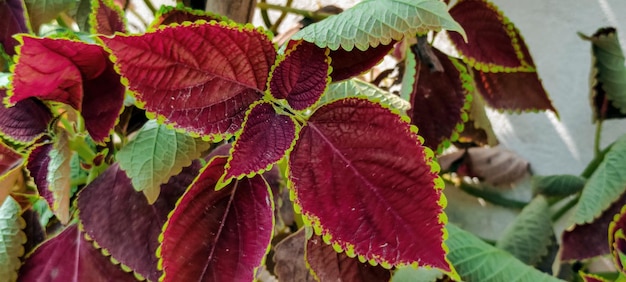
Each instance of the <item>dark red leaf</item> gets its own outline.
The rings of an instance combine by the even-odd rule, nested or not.
[[[454,58],[449,57],[437,49],[432,47],[433,53],[441,64],[443,71],[432,71],[427,63],[419,59],[420,55],[414,54],[418,61],[416,65],[416,76],[410,101],[413,109],[409,114],[412,119],[412,123],[418,127],[420,136],[424,137],[424,145],[434,150],[445,148],[444,141],[449,140],[455,141],[459,132],[463,130],[463,124],[467,119],[467,111],[469,107],[469,96],[472,86],[470,77],[465,66]],[[412,47],[411,52],[417,53]]]
[[[579,272],[579,274],[583,280],[585,282],[608,282],[610,281],[606,279],[597,275]]]
[[[516,71],[534,71],[535,67],[526,45],[519,32],[513,23],[509,21],[495,5],[486,0],[460,0],[449,11],[451,15],[464,29],[467,35],[467,44],[461,35],[457,33],[449,33],[450,38],[467,63],[474,68],[487,72]]]
[[[508,73],[504,72],[496,73],[489,73],[473,70],[477,88],[488,105],[498,110],[525,111],[550,110],[555,113],[557,113],[550,100],[536,72],[514,72]]]
[[[118,35],[112,38],[100,37],[112,52],[122,75],[127,79],[130,89],[135,92],[137,101],[152,116],[156,115],[167,123],[191,133],[204,136],[210,139],[219,139],[230,136],[240,129],[246,111],[250,105],[261,98],[266,87],[267,78],[276,56],[275,47],[266,35],[253,29],[232,24],[211,22],[207,23],[198,22],[190,24],[166,27],[141,35],[126,36]]]
[[[390,51],[394,46],[394,42],[387,45],[380,45],[376,47],[371,47],[364,51],[358,50],[356,48],[350,51],[346,51],[341,48],[330,52],[332,72],[331,75],[333,83],[335,82],[356,76],[370,69],[381,61]]]
[[[35,98],[28,98],[17,103],[13,106],[8,108],[0,104],[0,134],[21,143],[31,143],[40,137],[47,129],[49,124],[52,119],[52,114],[47,106]],[[6,90],[0,88],[0,101],[6,97]]]
[[[317,281],[307,267],[305,256],[305,250],[306,238],[305,229],[303,228],[290,235],[275,245],[273,259],[275,262],[274,272],[280,281],[293,281],[312,282]]]
[[[126,33],[126,25],[122,10],[111,0],[93,0],[91,6],[90,22],[91,28],[91,32],[95,34],[112,35],[116,32]]]
[[[422,146],[417,136],[403,119],[380,105],[363,99],[350,98],[336,101],[322,106],[310,117],[289,157],[289,179],[295,193],[295,200],[302,212],[312,223],[317,232],[323,234],[337,247],[346,251],[349,256],[358,255],[374,263],[378,262],[388,267],[416,263],[420,265],[430,266],[450,271],[451,267],[446,259],[443,241],[445,237],[444,226],[446,219],[443,209],[445,202],[441,190],[443,185],[437,174],[438,169],[431,167],[433,152]]]
[[[609,238],[609,248],[618,269],[622,273],[626,272],[625,263],[624,259],[626,258],[626,233],[625,235],[626,227],[626,206],[622,206],[619,212],[615,214],[613,220],[610,222],[608,230]]]
[[[361,263],[355,258],[350,258],[344,253],[337,253],[332,246],[325,244],[320,236],[315,235],[307,240],[306,249],[306,260],[312,270],[320,281],[369,281],[373,282],[384,281],[388,281],[392,278],[390,271],[380,266],[373,266],[368,263]]]
[[[296,123],[291,117],[276,113],[271,103],[262,102],[255,104],[248,113],[242,131],[235,142],[231,151],[232,156],[229,160],[226,169],[224,180],[228,180],[234,177],[238,178],[250,174],[267,170],[270,166],[283,158],[286,153],[292,146],[296,137]]]
[[[33,209],[28,209],[23,212],[22,217],[26,221],[26,226],[23,230],[27,237],[27,240],[24,244],[24,254],[29,254],[32,250],[46,239],[46,234],[42,226],[39,221],[39,216],[37,212],[33,211]]]
[[[78,200],[79,217],[85,232],[101,247],[109,252],[111,256],[147,279],[157,281],[162,272],[157,269],[156,249],[159,245],[158,237],[170,211],[174,208],[176,202],[197,174],[200,168],[200,161],[194,161],[191,166],[184,168],[181,173],[171,178],[168,183],[161,186],[161,192],[156,202],[152,205],[148,204],[143,194],[134,190],[130,180],[117,164],[113,165],[80,192]]]
[[[51,208],[54,204],[53,192],[48,189],[49,183],[47,179],[48,171],[50,160],[49,152],[53,149],[53,143],[43,143],[38,145],[31,150],[28,156],[28,160],[26,164],[26,167],[37,188],[39,195],[45,199]]]
[[[28,33],[29,31],[25,15],[25,10],[24,2],[20,0],[4,0],[0,2],[0,45],[9,56],[12,56],[16,54],[15,47],[20,43],[11,36],[20,33]]]
[[[175,7],[173,6],[162,6],[155,16],[155,19],[151,25],[152,28],[156,28],[162,25],[169,25],[173,23],[181,24],[186,21],[190,22],[194,22],[199,20],[203,20],[209,22],[213,20],[218,21],[230,21],[228,18],[223,16],[206,11],[198,10],[180,5]]]
[[[181,199],[172,213],[161,235],[162,245],[158,252],[161,258],[158,265],[165,271],[161,281],[251,281],[255,276],[255,271],[265,256],[271,239],[273,227],[273,206],[269,189],[261,176],[234,181],[219,191],[215,191],[215,186],[223,173],[226,157],[216,157],[205,167]]]
[[[71,225],[58,235],[39,246],[26,260],[20,269],[19,277],[20,281],[44,281],[48,282],[85,281],[103,282],[110,281],[137,281],[133,274],[125,272],[119,266],[112,263],[109,257],[105,257],[100,250],[93,247],[91,242],[85,240],[77,225]]]
[[[276,99],[286,99],[290,106],[296,110],[303,110],[312,106],[320,99],[330,81],[329,73],[330,71],[330,59],[327,54],[328,50],[317,47],[315,44],[300,40],[298,41],[289,41],[284,57],[279,58],[278,61],[272,71],[272,75],[269,85],[270,92]]]

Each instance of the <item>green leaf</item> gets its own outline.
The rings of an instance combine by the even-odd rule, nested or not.
[[[531,265],[535,265],[539,263],[542,257],[548,254],[548,248],[552,241],[553,231],[551,220],[548,215],[550,211],[545,197],[541,196],[537,196],[525,207],[512,224],[507,227],[503,235],[496,244],[497,247],[510,253],[526,264]]]
[[[23,255],[24,251],[23,245],[26,241],[26,236],[22,230],[25,226],[25,220],[20,216],[21,210],[20,205],[11,197],[7,197],[3,204],[0,207],[0,277],[6,281],[13,281],[17,280],[17,271],[20,267],[21,263],[19,258]]]
[[[365,0],[338,15],[331,16],[317,23],[309,25],[294,35],[292,39],[302,39],[314,43],[320,47],[327,47],[334,51],[340,48],[350,51],[355,47],[363,51],[371,47],[375,47],[381,44],[386,45],[395,40],[401,40],[405,35],[412,36],[418,33],[425,33],[431,30],[437,30],[446,29],[459,32],[462,36],[466,36],[463,29],[450,15],[445,4],[438,0]]]
[[[444,274],[440,270],[432,268],[431,269],[422,267],[417,268],[409,267],[403,267],[397,269],[394,274],[391,281],[394,282],[433,282],[438,281],[443,278]]]
[[[541,194],[547,196],[564,197],[576,193],[580,192],[583,188],[585,184],[586,180],[581,177],[573,175],[550,175],[548,176],[533,176],[532,181],[532,188],[534,193]]]
[[[384,105],[385,105],[404,113],[410,108],[410,103],[406,100],[403,99],[398,96],[377,87],[370,83],[354,78],[335,83],[330,84],[328,90],[321,98],[320,105],[325,104],[337,99],[360,96],[366,96],[368,99],[377,101]]]
[[[624,172],[626,169],[626,135],[623,135],[615,142],[607,153],[604,159],[597,168],[588,180],[583,190],[579,201],[573,216],[573,223],[578,224],[591,223],[621,195],[626,189],[626,175]]]
[[[73,152],[70,150],[68,136],[66,130],[58,130],[53,146],[48,155],[50,159],[48,164],[48,168],[46,176],[46,180],[48,184],[48,190],[52,192],[53,199],[52,210],[62,224],[66,224],[69,222],[70,216],[69,212],[70,202],[71,178],[69,176],[71,172],[71,159]]]
[[[51,21],[57,17],[61,12],[66,11],[71,9],[80,2],[76,0],[24,0],[26,5],[29,16],[30,23],[32,28],[35,33],[38,33],[39,28],[42,24],[47,23]]]
[[[154,120],[150,120],[141,128],[136,137],[118,152],[117,157],[120,166],[132,180],[133,187],[138,191],[144,191],[150,203],[154,202],[158,196],[160,191],[160,185],[167,182],[171,176],[179,173],[183,167],[190,165],[193,160],[199,157],[201,153],[209,148],[210,144],[167,128],[166,125],[160,125]]]
[[[535,282],[552,281],[561,281],[561,280],[543,273],[536,269],[523,263],[505,251],[489,245],[472,234],[452,224],[448,224],[447,229],[449,233],[449,238],[446,242],[450,250],[448,257],[461,277],[465,281],[479,281],[483,282],[496,281],[506,281],[510,282],[519,281],[531,281]]]

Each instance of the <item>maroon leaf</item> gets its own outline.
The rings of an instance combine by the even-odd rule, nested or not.
[[[437,167],[431,167],[433,152],[422,146],[413,130],[402,118],[378,104],[362,99],[349,98],[336,101],[321,107],[313,114],[301,130],[299,139],[289,157],[289,179],[295,193],[296,202],[306,217],[311,220],[316,230],[337,247],[346,251],[349,256],[358,255],[374,263],[380,263],[387,267],[415,263],[451,271],[451,267],[446,259],[444,245],[446,216],[442,213],[445,200],[441,190],[443,185],[437,174]]]
[[[443,71],[432,71],[427,63],[419,59],[419,54],[414,55],[418,58],[416,76],[410,100],[413,109],[409,114],[412,118],[412,123],[418,127],[420,136],[424,137],[424,145],[434,150],[447,148],[444,142],[449,139],[453,141],[458,138],[458,132],[462,131],[464,122],[467,121],[467,112],[471,100],[467,98],[472,89],[471,80],[466,68],[454,58],[449,57],[436,48],[432,48],[433,53],[441,64]],[[417,53],[412,47],[411,52]]]
[[[26,164],[26,167],[37,188],[39,195],[45,199],[50,207],[52,207],[54,203],[54,198],[52,192],[48,189],[49,185],[47,178],[48,172],[48,168],[50,161],[49,153],[53,148],[53,143],[43,143],[33,148],[28,155],[28,160]]]
[[[24,254],[29,254],[32,250],[46,239],[46,234],[42,226],[39,221],[39,217],[38,213],[29,208],[23,212],[22,217],[26,221],[26,226],[23,230],[27,237],[27,240],[24,244]]]
[[[194,9],[180,5],[175,7],[173,6],[162,6],[155,16],[155,20],[150,25],[152,28],[156,28],[162,25],[169,25],[173,23],[177,23],[181,24],[186,21],[190,22],[194,22],[199,20],[203,20],[209,22],[213,20],[218,21],[231,21],[228,18],[211,12]]]
[[[8,108],[0,104],[0,134],[20,143],[31,143],[40,137],[45,133],[52,118],[52,114],[47,106],[35,98],[28,98],[17,103],[13,106]],[[0,99],[6,98],[6,90],[0,88]]]
[[[8,56],[12,56],[16,54],[15,47],[20,43],[11,36],[20,33],[28,33],[29,31],[25,15],[25,7],[23,1],[17,0],[4,0],[0,2],[0,44]]]
[[[271,65],[275,62],[276,49],[266,35],[250,28],[214,22],[208,23],[197,22],[189,25],[167,27],[141,35],[127,36],[118,35],[112,38],[100,37],[112,52],[122,75],[127,79],[130,89],[135,92],[137,101],[153,116],[158,115],[160,119],[190,133],[202,135],[210,139],[217,139],[230,136],[240,129],[246,111],[251,104],[262,97]]]
[[[171,178],[168,183],[162,185],[160,196],[153,205],[149,205],[142,193],[134,190],[130,180],[117,164],[113,165],[80,192],[78,200],[79,217],[85,232],[100,246],[109,252],[111,256],[147,279],[157,281],[161,273],[157,268],[157,258],[155,254],[159,244],[158,237],[170,211],[174,208],[176,202],[197,174],[200,168],[200,161],[194,161],[191,166],[184,168],[181,173]]]
[[[330,81],[330,57],[328,57],[328,49],[322,49],[311,43],[301,40],[297,41],[290,41],[283,57],[279,58],[272,71],[272,76],[269,83],[270,92],[276,99],[286,99],[290,106],[296,110],[303,110],[312,106],[320,99]]]
[[[273,205],[269,189],[261,176],[234,181],[229,185],[218,191],[213,190],[220,177],[224,173],[225,157],[215,157],[204,169],[181,199],[172,213],[161,235],[162,244],[158,252],[160,256],[159,266],[164,270],[162,281],[249,281],[254,278],[256,269],[261,263],[266,254],[272,236],[273,224]]]
[[[268,170],[271,165],[279,161],[293,145],[296,137],[296,123],[291,117],[276,113],[271,103],[262,102],[254,105],[248,113],[241,133],[231,149],[231,157],[228,162],[223,180],[229,180],[234,177],[238,178],[250,174],[263,171]]]
[[[626,236],[625,232],[626,228],[626,206],[622,206],[619,212],[614,217],[610,224],[608,229],[609,239],[609,247],[610,251],[613,256],[613,259],[619,271],[623,273],[626,272],[625,264],[626,254]]]
[[[380,266],[373,266],[368,263],[361,263],[355,258],[351,258],[343,253],[337,253],[332,246],[325,244],[320,236],[314,236],[307,240],[306,249],[306,260],[312,270],[320,281],[369,281],[373,282],[382,281],[388,281],[392,278],[390,271]]]
[[[473,70],[477,88],[488,105],[496,109],[503,110],[519,111],[528,110],[550,110],[557,113],[550,100],[536,72],[514,72],[508,73],[504,72],[498,73],[490,73]]]
[[[122,10],[111,0],[93,0],[91,6],[91,12],[89,16],[89,21],[91,28],[91,33],[107,35],[112,35],[116,32],[126,33],[126,25]]]
[[[290,235],[275,245],[273,259],[275,262],[274,272],[280,281],[295,281],[310,282],[317,281],[307,267],[305,256],[305,251],[306,237],[305,230],[303,228]]]
[[[86,241],[76,225],[71,225],[58,235],[39,246],[26,260],[20,270],[19,277],[20,281],[57,281],[61,282],[70,281],[137,281],[133,274],[125,272],[117,265],[115,265],[97,249],[93,247],[91,242]]]
[[[597,275],[580,272],[579,273],[584,282],[609,282],[609,280]]]
[[[449,11],[451,15],[464,29],[467,34],[467,42],[457,33],[449,33],[450,38],[467,63],[478,70],[487,72],[516,71],[534,71],[535,67],[526,45],[519,32],[513,23],[509,21],[495,5],[486,0],[460,0]]]
[[[119,76],[114,72],[112,63],[108,60],[106,52],[100,46],[63,39],[37,38],[26,36],[18,37],[23,43],[19,50],[20,55],[16,64],[11,88],[9,92],[8,102],[13,104],[32,97],[64,103],[81,112],[85,120],[86,128],[95,142],[105,141],[113,127],[122,108],[125,88],[120,82]]]
[[[356,49],[349,51],[339,48],[338,50],[332,51],[330,53],[332,71],[331,75],[333,83],[335,82],[356,76],[370,69],[381,61],[394,47],[394,42],[387,45],[380,45],[376,47],[371,47],[364,51]]]

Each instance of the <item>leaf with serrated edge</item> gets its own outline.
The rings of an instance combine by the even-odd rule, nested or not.
[[[16,281],[17,277],[17,272],[21,265],[20,258],[24,254],[24,249],[22,245],[26,242],[26,236],[22,229],[27,225],[21,215],[21,206],[11,197],[7,197],[0,206],[0,276],[7,281]]]
[[[244,176],[268,170],[270,166],[282,159],[293,146],[296,138],[297,129],[295,120],[289,116],[276,113],[271,103],[264,102],[260,102],[253,105],[247,114],[242,130],[231,149],[231,156],[227,163],[222,183],[226,184],[233,178],[240,178]]]
[[[39,33],[39,29],[42,24],[47,23],[58,17],[60,12],[69,10],[73,7],[79,3],[75,0],[24,0],[28,13],[30,22],[34,33]]]
[[[582,278],[584,282],[608,282],[611,281],[604,278],[597,275],[586,273],[580,271],[579,274],[581,278]]]
[[[56,134],[52,149],[48,152],[49,162],[46,177],[46,181],[49,185],[47,189],[52,192],[53,200],[51,207],[52,210],[62,224],[67,224],[70,219],[69,209],[70,205],[70,196],[71,180],[69,176],[71,168],[70,165],[71,157],[73,153],[69,147],[68,133],[64,130],[59,130]]]
[[[134,189],[138,191],[152,191],[149,203],[153,203],[159,195],[160,185],[167,182],[170,177],[179,173],[183,167],[190,165],[193,160],[199,158],[202,152],[206,150],[210,147],[210,143],[191,137],[183,133],[179,133],[163,125],[159,125],[155,120],[150,120],[139,130],[135,138],[133,139],[116,154],[121,169],[125,171],[128,176],[132,181]]]
[[[271,77],[269,81],[269,91],[272,96],[277,99],[286,99],[291,108],[295,110],[304,110],[312,106],[318,101],[330,82],[329,74],[332,70],[330,64],[329,50],[325,48],[320,48],[311,43],[301,40],[299,41],[290,41],[284,54],[278,58],[276,63],[272,68]]]
[[[449,237],[447,243],[450,249],[448,257],[464,281],[476,281],[487,282],[510,281],[508,282],[527,281],[541,282],[548,281],[562,281],[523,263],[505,251],[492,246],[486,243],[472,234],[449,223],[446,227],[449,232]]]
[[[362,51],[380,44],[386,45],[395,40],[400,40],[405,35],[412,36],[418,33],[426,33],[431,30],[447,29],[451,31],[456,31],[465,36],[463,29],[448,13],[446,5],[439,0],[365,0],[346,10],[340,14],[331,16],[317,23],[311,24],[294,35],[291,39],[302,39],[314,43],[320,47],[327,47],[334,51],[340,48],[350,51],[355,47]]]
[[[444,278],[444,274],[439,269],[420,267],[416,268],[410,267],[401,267],[403,268],[398,268],[394,271],[393,276],[391,280],[393,282],[435,282],[440,281]]]
[[[95,34],[112,35],[116,32],[126,33],[126,19],[122,10],[111,0],[92,0],[91,5],[91,12],[89,15],[89,22],[91,33]]]
[[[48,107],[40,101],[34,98],[29,98],[15,104],[13,107],[6,107],[0,104],[0,135],[4,136],[16,142],[29,144],[33,142],[44,134],[48,128],[48,125],[52,119],[52,114]],[[0,88],[0,99],[6,98],[6,90]]]
[[[460,36],[452,32],[448,35],[465,61],[471,66],[484,72],[534,71],[535,67],[525,43],[515,25],[507,19],[495,5],[486,0],[460,0],[450,10],[451,16],[461,24],[467,33],[467,42]]]
[[[513,223],[506,228],[503,234],[496,244],[497,247],[510,253],[526,264],[534,266],[538,264],[542,257],[548,254],[548,247],[551,243],[552,237],[554,233],[551,220],[549,216],[550,212],[547,200],[542,196],[537,196],[527,205],[517,217]]]
[[[223,172],[227,159],[223,157],[215,157],[201,172],[178,202],[176,208],[172,211],[160,237],[161,245],[157,251],[159,258],[159,269],[163,269],[162,281],[251,281],[255,276],[256,270],[266,256],[273,232],[273,203],[270,189],[260,175],[235,181],[217,192],[214,188]]]
[[[0,1],[0,31],[0,47],[5,51],[7,55],[12,56],[16,54],[15,49],[19,42],[11,37],[14,35],[20,33],[29,33],[30,28],[27,21],[26,10],[23,1],[17,0],[6,0],[4,1]]]
[[[327,104],[317,109],[300,132],[298,140],[289,157],[289,182],[295,197],[298,211],[302,212],[313,226],[318,235],[323,235],[325,241],[333,244],[336,250],[345,250],[350,257],[357,256],[373,264],[380,263],[385,267],[412,264],[436,267],[454,274],[454,270],[445,258],[446,248],[443,242],[447,236],[444,228],[447,218],[443,211],[447,201],[442,193],[443,183],[438,176],[439,167],[433,160],[433,152],[422,146],[414,129],[402,117],[378,104],[363,99],[349,98]]]
[[[162,25],[168,25],[174,23],[181,24],[186,21],[191,22],[202,20],[209,22],[213,20],[218,21],[232,21],[226,17],[213,13],[209,11],[204,11],[185,7],[183,3],[180,3],[176,6],[162,6],[156,14],[154,21],[150,24],[150,28],[155,29]]]
[[[393,40],[391,43],[370,48],[364,51],[353,49],[350,52],[340,48],[339,49],[330,51],[329,55],[331,59],[331,63],[332,71],[331,75],[332,81],[336,82],[354,77],[368,71],[382,61],[387,54],[393,49],[395,45]]]
[[[140,35],[129,36],[118,34],[112,38],[100,37],[112,53],[116,65],[123,77],[124,81],[135,94],[138,105],[146,109],[150,117],[158,116],[159,120],[196,136],[200,135],[207,139],[219,140],[231,136],[240,129],[246,111],[250,105],[261,98],[266,87],[267,77],[276,57],[276,49],[267,35],[251,27],[234,24],[198,21],[193,23],[169,26]]]
[[[28,153],[28,159],[26,165],[29,174],[32,178],[40,196],[45,199],[49,207],[52,207],[54,203],[54,198],[52,192],[48,189],[49,185],[47,179],[50,160],[49,154],[53,147],[52,142],[46,142],[32,147]]]
[[[132,186],[131,181],[116,163],[114,164],[81,191],[78,197],[77,204],[79,212],[78,216],[82,225],[82,229],[104,250],[111,254],[113,258],[132,269],[138,274],[151,281],[157,281],[161,273],[157,268],[158,260],[156,256],[156,251],[159,245],[158,237],[170,211],[175,207],[176,202],[197,175],[201,167],[200,162],[196,160],[190,166],[185,168],[178,174],[170,179],[168,183],[161,186],[161,193],[155,203],[151,205],[145,200],[144,195],[135,191]]]
[[[626,168],[626,134],[617,139],[605,156],[603,160],[588,180],[582,192],[572,218],[574,224],[578,224],[591,223],[621,195],[626,189],[626,174],[623,173]]]
[[[550,197],[565,197],[580,192],[583,188],[586,182],[586,179],[579,176],[571,175],[550,175],[546,176],[533,176],[531,183],[532,189],[534,193],[541,194]]]
[[[123,271],[121,267],[113,263],[110,258],[105,256],[88,241],[86,240],[76,224],[69,226],[59,234],[40,245],[26,260],[20,269],[19,276],[20,280],[27,281],[46,281],[55,282],[78,281],[91,281],[98,282],[113,281],[126,282],[137,281],[133,274]]]
[[[626,271],[625,267],[626,261],[623,262],[624,256],[622,255],[626,253],[626,233],[625,235],[626,227],[626,206],[624,206],[619,213],[615,215],[609,226],[608,230],[609,236],[609,246],[611,254],[613,255],[613,259],[617,267],[617,269],[623,273],[625,273]]]
[[[338,99],[361,96],[365,96],[372,101],[376,101],[388,107],[399,111],[404,115],[409,108],[411,107],[409,102],[389,92],[379,88],[372,84],[353,77],[352,79],[330,84],[328,89],[321,99],[320,104],[325,104]]]

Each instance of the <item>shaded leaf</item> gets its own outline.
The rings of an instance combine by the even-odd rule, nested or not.
[[[465,62],[476,69],[485,72],[535,71],[535,67],[526,45],[515,25],[506,18],[493,3],[486,0],[459,0],[450,10],[450,15],[467,31],[467,40],[454,32],[448,35]]]
[[[39,215],[35,210],[31,208],[23,212],[21,216],[24,220],[26,224],[25,228],[22,229],[25,234],[27,239],[23,246],[24,248],[24,254],[21,258],[24,259],[24,255],[27,254],[31,253],[31,251],[46,239],[46,233],[41,224],[40,223]]]
[[[430,269],[422,267],[417,268],[409,267],[404,267],[396,269],[391,280],[393,282],[434,282],[439,281],[443,279],[444,275],[440,270],[436,269]]]
[[[480,146],[488,145],[492,147],[498,145],[498,141],[490,121],[485,110],[485,102],[482,96],[476,91],[474,91],[469,112],[468,120],[464,126],[464,130],[460,133],[459,142],[466,143],[474,143]]]
[[[306,241],[306,260],[311,270],[320,281],[373,281],[389,281],[391,277],[390,270],[386,269],[379,265],[374,266],[367,263],[362,263],[355,258],[350,258],[344,253],[337,253],[332,246],[325,244],[320,236],[314,235]]]
[[[437,175],[438,167],[432,164],[432,152],[421,146],[417,136],[406,121],[381,105],[361,99],[349,98],[336,101],[321,107],[310,117],[306,125],[301,129],[299,139],[289,157],[289,179],[299,209],[312,223],[318,235],[322,235],[339,250],[345,250],[350,257],[357,255],[371,262],[391,266],[411,264],[427,265],[454,272],[445,259],[444,228],[446,217],[442,210],[445,203],[441,190],[443,185]]]
[[[268,170],[270,166],[282,159],[285,155],[292,147],[296,138],[296,122],[292,117],[276,113],[271,103],[262,102],[254,104],[247,114],[246,120],[243,125],[243,129],[232,147],[230,157],[225,169],[224,180],[228,180]]]
[[[329,55],[331,59],[331,63],[332,71],[331,75],[332,81],[336,82],[356,76],[369,70],[380,62],[394,47],[393,40],[391,43],[369,48],[363,51],[358,49],[352,49],[350,52],[340,48],[339,49],[330,51]]]
[[[0,276],[7,281],[17,281],[17,272],[21,265],[20,258],[24,254],[24,249],[22,245],[26,242],[26,236],[22,229],[26,226],[24,220],[21,216],[21,206],[11,197],[7,197],[0,206]]]
[[[209,23],[195,22],[197,23],[167,27],[140,35],[118,35],[112,38],[100,37],[115,57],[116,64],[131,90],[135,92],[136,102],[152,116],[158,115],[159,119],[189,133],[216,140],[230,136],[239,130],[249,105],[261,98],[266,86],[267,77],[276,57],[276,51],[274,46],[266,35],[252,28],[213,22]]]
[[[330,84],[327,90],[322,97],[320,104],[325,104],[335,100],[352,97],[365,96],[369,99],[380,103],[393,109],[397,110],[402,113],[405,113],[411,106],[409,102],[392,93],[379,88],[372,84],[355,78],[347,80]]]
[[[539,271],[534,268],[523,263],[505,251],[492,246],[484,242],[472,234],[457,227],[449,223],[446,227],[449,233],[449,239],[446,241],[450,249],[448,257],[458,272],[462,279],[466,281],[482,281],[486,282],[493,281],[563,281]]]
[[[547,200],[542,196],[537,196],[524,208],[512,224],[506,228],[503,235],[496,243],[496,247],[506,251],[528,265],[536,266],[544,256],[548,255],[548,248],[552,243],[552,238],[554,234],[551,220],[549,216],[550,212]]]
[[[176,5],[178,6],[169,6],[163,5],[156,14],[154,21],[150,25],[151,28],[156,28],[162,25],[169,25],[173,23],[177,23],[181,24],[184,22],[194,22],[199,20],[203,20],[209,22],[213,20],[218,21],[226,21],[230,22],[231,20],[226,17],[213,13],[209,11],[204,11],[187,7],[181,4]]]
[[[579,33],[582,38],[591,42],[593,59],[590,84],[591,88],[591,97],[594,121],[615,118],[621,118],[626,117],[626,70],[624,52],[623,54],[615,28],[601,28],[590,37]]]
[[[626,168],[626,134],[617,139],[586,183],[574,212],[573,219],[573,223],[577,224],[590,223],[595,219],[626,191],[626,176],[623,172]]]
[[[69,211],[70,205],[70,198],[71,178],[69,177],[71,168],[70,164],[71,158],[73,153],[69,146],[68,133],[64,130],[58,130],[52,147],[48,153],[49,160],[46,177],[47,188],[52,194],[53,201],[50,206],[55,215],[62,224],[67,224],[70,219],[70,215]]]
[[[58,235],[39,246],[26,260],[24,264],[20,269],[19,276],[20,280],[25,281],[49,281],[53,282],[78,281],[92,281],[96,282],[115,281],[137,281],[133,274],[125,272],[117,265],[115,265],[88,241],[86,240],[76,224],[69,226]]]
[[[580,277],[582,278],[584,282],[608,282],[611,281],[604,278],[597,275],[592,274],[588,273],[579,272]]]
[[[304,110],[312,106],[318,101],[330,82],[330,57],[326,48],[319,48],[313,44],[301,40],[299,41],[290,41],[284,55],[280,56],[272,69],[271,77],[269,83],[269,91],[272,96],[277,99],[286,99],[291,108],[295,110]]]
[[[0,134],[20,143],[31,143],[40,137],[45,133],[52,118],[52,114],[47,106],[35,98],[28,98],[17,103],[11,107],[6,107],[0,104]],[[0,88],[0,99],[6,98],[6,90]]]
[[[177,174],[185,167],[190,165],[194,159],[199,158],[202,152],[209,148],[211,144],[167,128],[165,125],[160,125],[154,120],[149,120],[138,132],[135,138],[133,139],[116,154],[117,160],[121,169],[125,171],[127,176],[131,179],[133,186],[136,191],[142,191],[148,195],[148,202],[153,203],[157,198],[159,194],[161,185],[167,182],[170,177]]]
[[[156,251],[159,245],[158,237],[170,211],[174,208],[176,202],[198,173],[201,166],[199,161],[194,161],[191,166],[185,168],[178,174],[170,179],[168,183],[161,186],[161,194],[154,204],[150,205],[142,194],[135,191],[132,186],[130,180],[117,164],[113,165],[80,192],[77,202],[79,217],[85,233],[89,235],[98,245],[111,254],[116,260],[129,267],[142,276],[152,281],[157,281],[162,272],[157,269],[157,262]]]
[[[61,12],[66,11],[71,9],[78,4],[79,1],[75,0],[24,0],[28,12],[30,23],[34,33],[38,34],[40,26],[45,23],[49,22],[56,18]]]
[[[424,145],[434,150],[440,151],[449,146],[448,140],[455,141],[458,137],[458,133],[463,130],[463,124],[467,119],[467,111],[470,106],[471,97],[469,93],[474,89],[471,83],[471,77],[464,66],[454,58],[448,56],[434,47],[432,51],[441,64],[443,71],[432,71],[427,63],[414,54],[418,58],[416,75],[410,97],[412,109],[408,114],[412,119],[412,123],[418,127],[420,136],[424,137]],[[416,53],[415,48],[410,48],[412,52]]]
[[[22,169],[24,161],[21,155],[5,144],[0,139],[0,202],[4,202],[7,197],[12,191],[16,182],[22,175]]]
[[[273,204],[268,186],[260,175],[235,181],[218,191],[213,190],[220,177],[224,173],[225,157],[216,157],[204,168],[177,204],[160,236],[162,242],[157,254],[160,258],[158,267],[163,270],[162,281],[225,281],[252,280],[268,249],[273,231]]]
[[[15,47],[20,43],[11,36],[20,33],[29,33],[29,26],[26,17],[26,10],[23,1],[19,0],[4,0],[0,2],[0,47],[5,51],[7,55],[12,56],[16,54]]]
[[[550,197],[563,197],[571,195],[580,192],[583,188],[587,180],[579,176],[571,175],[550,175],[548,176],[533,176],[532,181],[532,186],[533,192],[537,194],[541,194]]]
[[[301,39],[314,43],[320,47],[327,47],[334,51],[340,48],[350,51],[355,47],[363,52],[370,47],[375,47],[381,44],[385,45],[389,44],[394,40],[400,40],[405,35],[414,35],[418,33],[425,33],[431,30],[437,30],[446,29],[458,32],[465,36],[463,29],[448,13],[446,5],[438,0],[365,0],[338,15],[331,16],[317,23],[312,24],[304,28],[293,36],[292,39]]]
[[[47,178],[49,170],[50,158],[49,154],[53,148],[53,144],[50,142],[46,142],[33,147],[28,154],[28,158],[26,166],[30,176],[32,177],[40,196],[45,199],[50,208],[54,205],[54,198],[52,192],[48,189],[49,185]]]
[[[89,16],[90,33],[95,34],[112,35],[116,32],[126,33],[126,22],[123,11],[111,0],[92,0],[90,5],[91,9]]]
[[[622,272],[622,273],[626,273],[625,263],[624,259],[626,259],[626,236],[625,232],[626,228],[626,206],[623,206],[618,214],[616,214],[610,224],[608,229],[609,239],[609,248],[613,258],[618,270]]]
[[[311,273],[306,265],[305,254],[306,236],[304,227],[282,240],[273,247],[274,253],[273,259],[275,263],[274,272],[280,281],[295,281],[310,282],[317,281]]]

